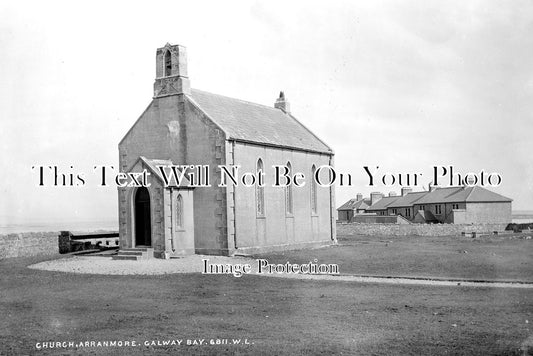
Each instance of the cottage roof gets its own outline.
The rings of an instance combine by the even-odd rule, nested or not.
[[[469,202],[473,203],[478,202],[511,202],[511,199],[478,186],[472,187],[456,187],[438,188],[431,192],[430,192],[414,203],[419,204],[446,203],[454,203]]]
[[[289,113],[286,113],[279,109],[211,93],[199,90],[191,89],[191,98],[198,106],[202,110],[234,140],[304,150],[329,154],[333,154],[333,150]]]
[[[366,200],[364,199],[358,200],[354,198],[347,201],[347,202],[337,209],[338,210],[349,210],[362,209],[366,209],[369,205],[370,207],[370,200]]]
[[[386,210],[389,206],[389,205],[393,203],[401,197],[395,196],[391,196],[393,197],[384,197],[379,200],[368,208],[365,210],[369,211]]]
[[[422,192],[410,192],[403,196],[402,196],[398,199],[389,205],[388,208],[406,207],[410,207],[416,202],[427,194],[428,194],[427,190]]]

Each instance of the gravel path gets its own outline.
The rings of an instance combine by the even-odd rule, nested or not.
[[[87,274],[122,275],[155,275],[179,273],[200,273],[202,270],[202,259],[209,259],[210,263],[222,264],[251,263],[255,264],[255,260],[247,258],[235,257],[194,255],[178,258],[172,258],[168,260],[154,258],[150,259],[136,261],[134,260],[114,260],[110,257],[92,256],[76,256],[43,262],[28,266],[28,268],[52,271],[69,272]]]
[[[118,275],[156,275],[182,273],[202,273],[203,259],[209,259],[209,264],[249,264],[253,267],[251,274],[273,277],[292,278],[310,280],[320,280],[350,282],[413,285],[451,286],[507,288],[533,288],[533,283],[507,282],[473,281],[441,280],[416,278],[407,278],[343,275],[326,275],[292,274],[285,273],[281,274],[257,274],[257,261],[251,258],[241,257],[209,256],[203,255],[193,255],[169,260],[159,259],[152,259],[136,261],[126,260],[114,260],[110,257],[92,256],[77,256],[47,261],[28,266],[32,269],[87,274]]]

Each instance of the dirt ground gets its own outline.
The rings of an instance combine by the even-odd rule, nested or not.
[[[101,354],[292,354],[435,355],[453,354],[474,355],[520,355],[533,343],[531,327],[533,320],[533,289],[394,285],[300,280],[247,275],[241,278],[195,274],[171,274],[156,276],[114,276],[41,271],[25,267],[51,257],[0,260],[0,355],[34,354],[39,355]],[[470,278],[525,279],[531,276],[531,253],[530,240],[508,240],[481,243],[468,240],[455,242],[399,239],[385,247],[380,241],[349,237],[340,239],[341,246],[324,249],[263,256],[272,261],[278,258],[295,262],[300,259],[308,260],[314,252],[319,260],[339,264],[342,272],[377,274],[394,272],[398,275],[422,274]],[[36,349],[37,342],[81,342],[135,340],[139,347],[71,347],[56,349]],[[157,346],[166,340],[192,340],[205,339],[206,345]],[[249,345],[210,345],[209,340],[248,339]],[[505,262],[495,264],[492,253]]]

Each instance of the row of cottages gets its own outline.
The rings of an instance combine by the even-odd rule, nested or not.
[[[368,208],[370,207],[371,203],[371,199],[363,199],[363,195],[359,192],[356,197],[356,198],[348,200],[347,202],[337,209],[338,215],[338,221],[351,221],[354,215],[365,213]]]
[[[274,177],[273,165],[285,165],[291,172],[302,172],[309,178],[320,165],[333,166],[334,151],[302,124],[291,114],[288,102],[282,92],[273,107],[252,103],[191,88],[187,70],[186,48],[182,46],[168,44],[156,51],[156,75],[153,100],[118,145],[121,172],[142,172],[145,168],[150,174],[150,187],[125,187],[118,190],[120,249],[126,253],[133,249],[152,249],[155,257],[169,257],[187,254],[206,254],[229,255],[321,245],[336,241],[334,187],[320,187],[312,183],[302,187],[273,187]],[[165,183],[157,168],[162,165],[209,165],[209,187],[194,187],[188,182],[181,182],[180,186]],[[266,173],[264,186],[229,185],[220,188],[221,178],[219,165],[240,165],[239,172]]]
[[[413,223],[451,223],[460,224],[483,223],[511,223],[512,199],[508,198],[479,186],[469,187],[449,187],[443,188],[431,187],[429,191],[412,192],[410,188],[402,188],[402,193],[399,197],[393,192],[386,196],[379,192],[371,193],[370,199],[364,199],[360,193],[356,199],[351,199],[338,209],[339,221],[356,221],[364,216],[358,214],[381,216],[399,216]],[[363,209],[359,208],[366,205],[370,205]],[[369,218],[365,217],[365,222]]]

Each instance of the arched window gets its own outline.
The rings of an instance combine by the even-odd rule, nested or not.
[[[179,229],[183,228],[183,221],[184,223],[183,216],[183,200],[181,194],[179,194],[177,198],[176,209],[176,225]]]
[[[172,71],[172,65],[171,54],[169,50],[168,49],[165,53],[164,59],[165,71],[164,69],[165,76],[170,76]]]
[[[265,214],[264,199],[264,186],[257,184],[256,187],[256,212],[257,216],[264,216]],[[257,175],[262,174],[263,170],[263,163],[261,159],[258,159],[257,164],[256,171]]]
[[[317,183],[314,177],[316,172],[316,168],[313,164],[311,171],[311,195],[310,200],[311,198],[311,210],[313,214],[317,214]]]
[[[286,212],[286,214],[292,215],[293,213],[293,199],[292,184],[290,184],[285,187]],[[287,167],[288,171],[286,175],[291,176],[292,168],[290,162],[287,162]]]

